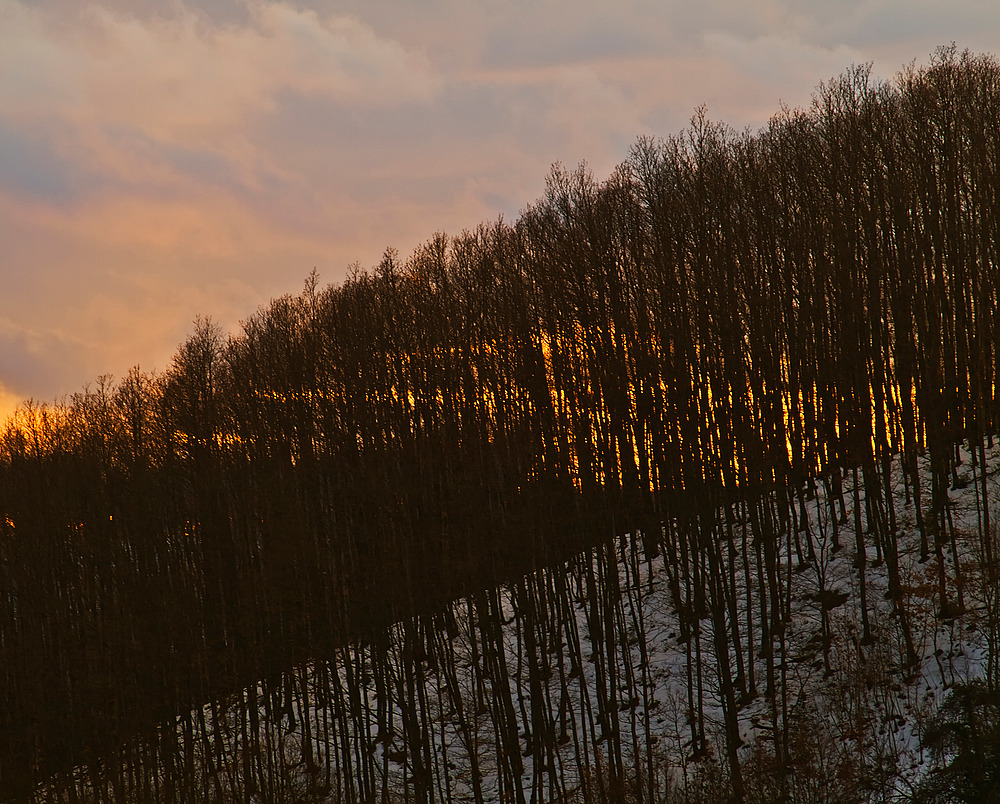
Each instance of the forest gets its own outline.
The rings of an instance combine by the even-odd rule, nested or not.
[[[299,294],[271,300],[230,335],[202,317],[161,374],[134,369],[50,403],[25,402],[0,429],[0,800],[15,802],[713,802],[985,801],[1000,790],[1000,628],[997,356],[1000,334],[1000,62],[950,46],[883,83],[860,65],[818,86],[808,109],[782,109],[759,131],[735,132],[698,109],[686,131],[663,139],[641,138],[609,178],[555,165],[542,196],[518,215],[454,235],[435,234],[406,258],[388,249],[378,265],[323,288],[314,271]]]

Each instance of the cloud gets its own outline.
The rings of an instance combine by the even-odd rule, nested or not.
[[[853,64],[864,63],[864,52],[846,45],[827,47],[810,43],[793,34],[782,35],[776,34],[750,38],[714,30],[704,36],[705,55],[710,65],[705,72],[717,76],[712,89],[713,99],[727,111],[733,121],[742,121],[754,127],[762,125],[777,111],[781,103],[794,107],[808,107],[813,93],[819,83],[839,74]]]
[[[358,113],[362,109],[425,103],[432,99],[439,83],[423,56],[377,35],[368,25],[351,17],[320,14],[283,3],[247,2],[248,21],[243,26],[207,24],[202,14],[177,3],[172,17],[134,17],[97,3],[76,14],[73,26],[12,0],[0,0],[0,95],[0,143],[9,162],[32,163],[27,169],[45,178],[42,158],[74,167],[45,185],[49,192],[72,184],[66,174],[74,171],[79,181],[95,179],[113,191],[125,187],[166,190],[191,178],[251,190],[280,179],[268,167],[269,155],[263,154],[248,134],[256,122],[276,112],[281,98],[292,95]],[[0,177],[8,191],[32,189],[22,176]],[[24,157],[26,137],[38,152]]]
[[[12,415],[19,404],[24,400],[17,394],[11,391],[2,383],[0,383],[0,426]]]
[[[0,409],[13,398],[15,402],[34,395],[32,388],[51,384],[59,379],[69,367],[64,358],[77,351],[72,339],[66,339],[62,334],[41,329],[33,329],[6,317],[0,317],[0,376],[4,377],[0,385]]]
[[[18,195],[57,202],[73,194],[72,165],[67,164],[46,140],[31,136],[30,133],[8,124],[0,118],[0,187],[8,188]]]
[[[80,117],[94,116],[174,134],[200,134],[240,121],[249,112],[266,110],[275,92],[287,89],[344,103],[371,105],[428,100],[437,82],[422,53],[405,51],[397,42],[380,37],[372,28],[354,17],[321,14],[284,3],[255,1],[247,3],[248,21],[243,25],[208,25],[201,13],[183,4],[173,4],[173,15],[137,17],[96,2],[76,14],[72,28],[15,0],[0,2],[0,18],[5,24],[2,36],[3,98],[12,107],[41,116],[70,102]]]

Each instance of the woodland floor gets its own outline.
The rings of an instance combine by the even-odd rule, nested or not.
[[[338,649],[332,658],[287,672],[278,685],[263,682],[197,714],[205,740],[191,740],[191,717],[177,721],[190,750],[190,779],[200,779],[206,800],[300,801],[415,800],[458,802],[601,800],[707,801],[728,791],[724,721],[712,617],[702,611],[685,634],[680,617],[690,579],[679,576],[666,539],[655,557],[644,551],[642,540],[629,535],[499,589],[453,603],[449,611],[394,625],[384,642]],[[844,473],[843,509],[829,504],[822,483],[803,496],[805,520],[796,501],[778,558],[791,617],[772,639],[775,693],[768,695],[759,592],[742,579],[761,577],[748,521],[734,522],[735,595],[729,598],[726,639],[732,644],[733,614],[749,650],[741,673],[731,649],[727,653],[738,688],[739,755],[750,800],[772,800],[777,787],[792,801],[907,801],[928,765],[920,734],[951,686],[985,676],[989,640],[979,568],[980,488],[970,455],[963,450],[948,503],[956,541],[922,562],[913,501],[907,502],[897,460],[892,475],[905,609],[919,663],[907,667],[899,623],[889,598],[887,567],[868,538],[865,592],[872,639],[863,640],[862,599],[855,544],[852,474]],[[997,494],[1000,444],[987,453],[990,498]],[[814,559],[799,562],[794,536],[814,544]],[[950,608],[942,617],[940,573],[944,571]],[[832,510],[838,517],[840,549],[834,551]],[[274,787],[247,780],[279,777]],[[785,756],[783,771],[775,773],[775,756]]]

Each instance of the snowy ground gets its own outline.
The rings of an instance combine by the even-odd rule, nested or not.
[[[652,761],[661,772],[654,786],[663,796],[671,784],[683,786],[705,762],[722,763],[724,738],[711,618],[699,620],[699,635],[680,645],[680,626],[663,554],[647,563],[631,537],[616,543],[620,593],[603,613],[616,622],[611,642],[592,621],[585,579],[602,571],[594,552],[579,557],[564,567],[576,616],[568,623],[552,611],[535,616],[535,627],[549,630],[549,677],[532,680],[525,632],[532,618],[518,617],[518,585],[501,588],[505,679],[491,676],[473,647],[479,610],[469,601],[459,601],[452,608],[458,628],[446,641],[455,669],[453,680],[430,656],[422,669],[433,749],[425,755],[439,800],[476,801],[472,767],[477,766],[484,801],[516,800],[519,787],[530,800],[549,800],[578,789],[586,779],[608,772],[607,716],[594,701],[607,694],[618,710],[617,736],[626,776]],[[845,520],[840,526],[841,551],[831,551],[831,521],[822,485],[806,504],[809,528],[817,545],[816,561],[801,567],[787,548],[779,558],[791,581],[792,617],[785,630],[785,661],[775,660],[786,693],[770,699],[761,693],[765,671],[762,658],[756,664],[758,695],[739,708],[742,760],[769,755],[774,726],[788,717],[793,740],[810,739],[830,743],[812,747],[831,772],[846,764],[863,773],[867,764],[880,767],[882,778],[871,780],[879,799],[904,798],[924,768],[920,731],[951,685],[983,676],[986,656],[975,555],[978,543],[977,496],[970,456],[964,452],[960,473],[968,484],[950,491],[951,512],[959,544],[965,614],[953,619],[939,619],[938,559],[921,562],[913,507],[905,505],[897,461],[893,474],[899,530],[900,574],[918,666],[906,669],[898,624],[887,596],[887,563],[877,564],[873,542],[868,538],[866,584],[873,643],[861,644],[860,588],[854,541],[851,475],[844,476]],[[405,791],[413,785],[413,747],[405,744],[405,695],[393,694],[394,740],[380,739],[375,686],[370,684],[355,701],[363,710],[348,720],[360,754],[372,756],[376,788]],[[517,780],[501,758],[511,754],[499,727],[496,701],[510,698],[516,718],[521,771]],[[700,670],[706,751],[693,752],[689,674]],[[540,723],[561,731],[559,751],[546,757],[532,748],[531,733]],[[822,657],[820,588],[842,595],[829,610],[829,675]],[[407,672],[403,627],[395,628],[388,650],[389,666]],[[951,552],[943,550],[949,597],[958,595]],[[573,674],[573,642],[579,639],[582,673]],[[739,620],[746,621],[745,588],[740,584]],[[760,634],[760,613],[751,611],[754,634]],[[406,685],[403,678],[392,678],[397,694]],[[351,682],[341,662],[342,684]],[[551,590],[551,578],[536,580]],[[531,705],[540,692],[545,701]],[[989,464],[997,465],[995,448]]]

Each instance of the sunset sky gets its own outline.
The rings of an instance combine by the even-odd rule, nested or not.
[[[762,125],[781,105],[808,106],[815,85],[856,63],[872,62],[876,76],[889,78],[908,62],[926,63],[936,46],[949,43],[978,52],[1000,48],[1000,16],[994,0],[657,0],[512,0],[503,3],[474,0],[288,0],[0,0],[0,415],[25,396],[50,401],[82,389],[102,373],[121,377],[132,365],[162,371],[197,315],[209,315],[229,330],[275,296],[297,291],[315,266],[323,283],[340,281],[351,262],[370,268],[389,245],[406,254],[436,231],[456,233],[502,215],[508,220],[541,194],[551,164],[587,162],[598,178],[606,177],[640,134],[677,134],[701,103],[712,117],[740,129]]]

